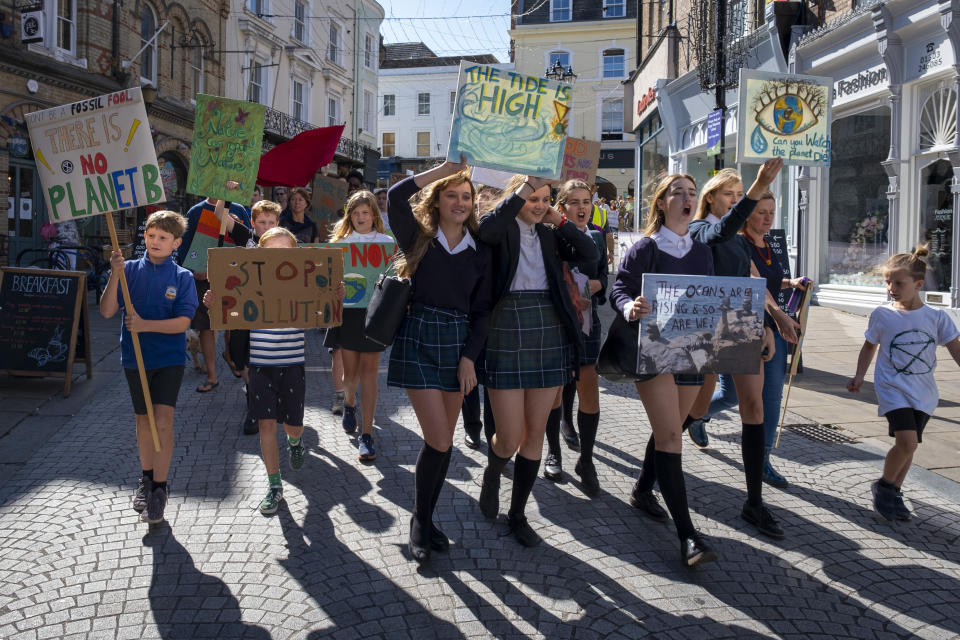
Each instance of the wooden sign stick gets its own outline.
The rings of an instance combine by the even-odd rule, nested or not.
[[[229,215],[229,203],[226,203],[222,200],[216,200],[215,213],[220,222],[220,226],[218,240],[218,247],[223,247],[225,241],[227,221],[227,215]]]
[[[156,425],[153,405],[146,376],[140,343],[137,332],[131,331],[131,337],[144,398],[155,451],[160,453],[161,447]],[[134,311],[124,269],[120,273],[120,284],[125,306],[128,312]],[[114,251],[120,251],[115,224],[112,213],[105,214],[107,220],[110,237]]]
[[[774,449],[778,447],[789,400],[793,379],[797,372],[800,359],[803,342],[805,338],[808,313],[813,291],[813,284],[811,281],[808,285],[803,297],[798,318],[801,328],[801,333],[791,362],[787,392],[784,400],[781,417],[777,432],[777,438],[774,445]]]

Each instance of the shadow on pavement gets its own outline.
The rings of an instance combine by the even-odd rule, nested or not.
[[[152,527],[143,538],[143,544],[151,548],[153,569],[148,594],[150,607],[160,636],[166,640],[200,638],[237,638],[261,640],[270,640],[270,633],[262,627],[245,624],[242,620],[238,601],[223,580],[198,571],[190,554],[176,539],[169,525],[165,522]]]

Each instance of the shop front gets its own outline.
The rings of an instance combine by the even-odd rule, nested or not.
[[[953,42],[942,26],[939,9],[952,3],[893,2],[857,10],[836,26],[828,25],[801,38],[797,44],[793,72],[835,78],[830,167],[796,172],[797,223],[804,246],[801,263],[818,284],[818,302],[863,313],[887,299],[880,265],[892,254],[911,251],[924,244],[929,252],[924,298],[929,305],[957,308],[960,301],[957,288],[958,264],[953,251],[960,231],[953,222],[960,207],[960,190],[954,187],[955,176],[960,174],[960,150],[956,145],[958,76],[954,66],[960,37],[956,32]],[[960,12],[960,2],[954,1],[949,11]]]

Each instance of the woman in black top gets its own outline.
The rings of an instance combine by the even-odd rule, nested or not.
[[[491,255],[489,247],[475,240],[477,221],[473,203],[475,193],[465,163],[447,163],[397,183],[388,192],[388,216],[401,252],[396,260],[397,273],[412,280],[409,311],[395,339],[388,368],[388,385],[406,389],[425,438],[415,470],[415,501],[408,546],[412,557],[420,563],[429,559],[431,550],[445,551],[450,544],[446,536],[431,520],[450,461],[453,435],[464,394],[477,385],[475,363],[483,347],[491,298]],[[423,188],[418,204],[411,208],[410,198]]]
[[[279,219],[279,226],[287,229],[293,233],[299,243],[316,243],[320,241],[318,228],[316,224],[310,217],[308,213],[311,201],[310,193],[306,189],[297,187],[290,190],[289,197],[289,207],[282,212]]]
[[[570,180],[561,185],[556,198],[558,211],[567,216],[580,231],[593,239],[599,252],[597,261],[567,265],[571,269],[576,268],[587,280],[588,292],[579,292],[576,300],[580,317],[589,319],[590,334],[584,334],[584,348],[581,353],[579,379],[566,384],[556,400],[547,422],[546,431],[548,454],[544,464],[544,477],[556,481],[562,480],[560,437],[562,411],[565,421],[572,424],[572,408],[575,394],[580,398],[577,419],[579,433],[577,448],[581,452],[574,471],[580,476],[584,491],[589,495],[595,495],[600,487],[592,455],[599,422],[599,383],[596,366],[601,345],[601,326],[597,307],[605,303],[608,274],[606,244],[603,232],[589,223],[592,211],[590,186],[579,180]]]
[[[511,457],[517,453],[508,523],[513,536],[524,546],[535,546],[540,539],[527,522],[523,511],[539,470],[545,425],[558,391],[577,371],[582,343],[577,316],[563,277],[562,261],[589,262],[597,260],[597,250],[593,240],[549,205],[550,191],[547,180],[516,174],[508,183],[494,210],[480,218],[480,239],[493,248],[496,290],[485,354],[485,385],[490,396],[497,429],[491,441],[479,502],[482,513],[490,519],[498,515],[500,474]]]
[[[717,275],[743,277],[751,277],[751,258],[746,246],[735,238],[754,208],[757,201],[776,177],[783,165],[782,159],[773,159],[763,164],[750,188],[723,218],[718,218],[716,212],[726,210],[730,203],[730,191],[736,196],[742,193],[742,184],[737,173],[725,171],[715,176],[705,185],[696,220],[690,224],[690,232],[694,238],[711,246]],[[739,399],[742,428],[741,444],[745,477],[748,496],[741,513],[742,518],[757,528],[760,533],[779,539],[784,537],[783,531],[768,508],[762,502],[762,478],[764,458],[763,405],[762,401],[763,373],[762,367],[759,374],[741,374],[733,376]],[[764,355],[764,362],[773,357],[775,349],[772,331],[773,320],[769,313],[765,315],[764,339],[770,343]],[[714,376],[701,392],[697,408],[690,407],[698,416],[703,415],[702,403],[712,397]],[[695,421],[693,415],[688,415],[684,425],[688,427]],[[767,291],[767,308],[771,310],[771,299]],[[785,331],[784,336],[795,338],[795,332],[790,336]]]

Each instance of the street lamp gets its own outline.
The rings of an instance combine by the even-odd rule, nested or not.
[[[571,82],[577,78],[577,76],[574,72],[572,66],[567,66],[566,68],[557,60],[555,60],[554,64],[545,70],[545,77],[552,80],[567,82]]]

